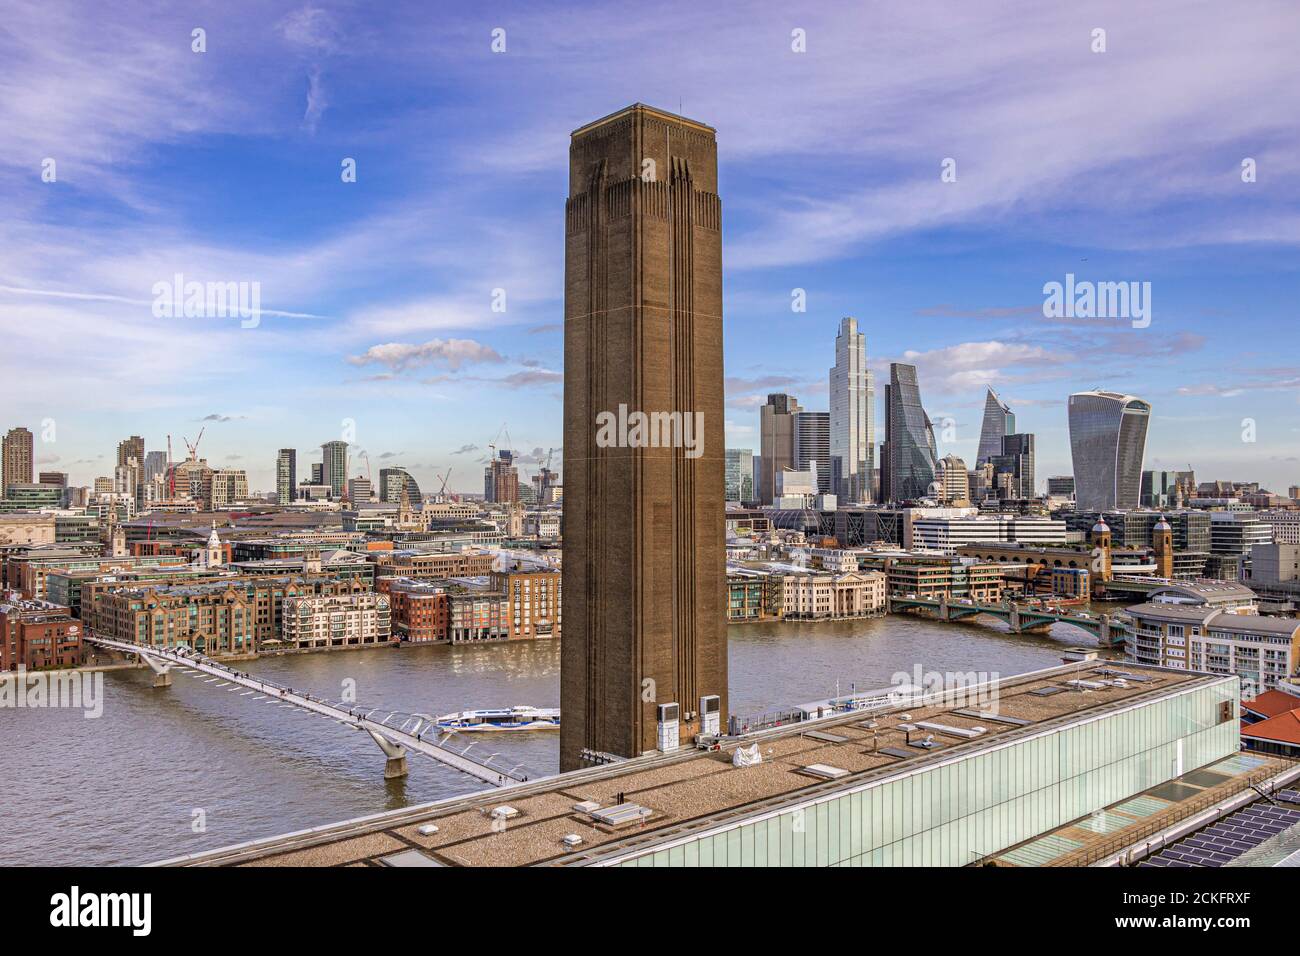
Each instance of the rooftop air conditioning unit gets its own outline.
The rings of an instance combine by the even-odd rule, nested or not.
[[[658,749],[663,753],[676,752],[679,748],[680,737],[679,718],[679,705],[674,702],[657,705],[657,731]]]
[[[701,733],[716,735],[720,733],[720,695],[707,695],[700,697]]]

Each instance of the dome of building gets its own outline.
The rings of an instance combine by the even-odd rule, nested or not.
[[[1110,533],[1111,530],[1104,520],[1103,518],[1099,518],[1097,522],[1092,529],[1092,534],[1106,533]]]
[[[1172,531],[1172,529],[1166,518],[1162,515],[1154,526],[1153,531],[1160,532]]]

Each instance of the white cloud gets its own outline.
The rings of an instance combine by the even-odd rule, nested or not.
[[[465,365],[483,363],[498,363],[503,361],[502,357],[492,348],[473,339],[434,339],[422,344],[388,343],[371,346],[363,354],[349,357],[348,361],[354,365],[381,364],[396,371],[432,365],[444,367],[454,371]]]

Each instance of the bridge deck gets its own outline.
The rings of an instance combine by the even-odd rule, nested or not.
[[[142,645],[87,635],[86,642],[124,653],[147,656],[174,666],[192,669],[265,695],[270,698],[334,719],[348,726],[380,735],[393,744],[407,748],[495,786],[503,786],[528,779],[528,775],[517,766],[508,769],[491,767],[439,743],[424,737],[424,730],[440,733],[432,718],[416,718],[419,722],[408,729],[386,725],[386,721],[371,719],[376,710],[362,707],[344,707],[239,671],[205,657],[171,648]],[[386,719],[393,719],[390,712]]]

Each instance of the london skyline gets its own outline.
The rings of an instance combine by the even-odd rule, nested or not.
[[[788,391],[808,410],[827,409],[826,380],[840,318],[856,317],[878,383],[892,361],[916,364],[926,412],[956,429],[937,451],[975,461],[986,385],[994,387],[1038,441],[1038,476],[1071,473],[1065,403],[1069,393],[1097,387],[1139,395],[1153,404],[1145,468],[1194,470],[1205,479],[1255,479],[1279,489],[1296,482],[1294,407],[1300,375],[1269,343],[1294,321],[1297,170],[1292,75],[1297,28],[1280,3],[1256,6],[1274,29],[1241,26],[1231,12],[1098,4],[1084,13],[1039,11],[1015,3],[945,14],[955,47],[908,11],[798,13],[755,8],[712,12],[666,55],[641,41],[667,28],[633,5],[591,8],[592,39],[574,35],[548,6],[452,14],[435,28],[416,22],[417,7],[401,4],[381,27],[338,5],[271,4],[272,31],[244,26],[239,4],[220,10],[125,16],[111,25],[97,12],[14,12],[0,48],[17,67],[5,80],[0,195],[9,210],[1,234],[0,306],[13,339],[4,359],[4,428],[25,424],[38,435],[35,470],[68,471],[77,485],[111,473],[116,441],[139,433],[152,451],[208,425],[203,451],[215,467],[246,468],[252,488],[272,491],[277,448],[315,449],[349,419],[373,463],[403,464],[426,487],[451,466],[453,490],[476,489],[488,443],[506,421],[518,451],[561,447],[561,260],[555,214],[565,195],[562,132],[632,101],[711,118],[724,146],[727,446],[758,450],[758,406],[769,392]],[[154,317],[151,288],[178,273],[207,281],[258,281],[265,315],[255,329],[230,320]],[[1066,279],[1152,282],[1153,322],[1044,318],[1043,285]],[[141,69],[123,71],[93,39],[111,30],[114,58],[133,50]],[[624,67],[610,84],[584,83],[588,71],[617,59]],[[885,29],[912,40],[874,48],[869,36]],[[1093,53],[1090,32],[1105,26],[1109,48]],[[1206,37],[1203,63],[1179,54]],[[1257,180],[1242,182],[1242,159],[1258,163]],[[57,441],[39,441],[46,418],[57,423]],[[206,51],[191,50],[193,28],[205,29]],[[344,160],[355,160],[356,183],[340,180]],[[806,292],[807,312],[791,311],[794,290]],[[55,181],[42,181],[44,159],[57,161]],[[872,70],[846,69],[870,49]],[[805,31],[805,52],[792,50],[793,30]],[[956,181],[940,178],[951,157]]]

